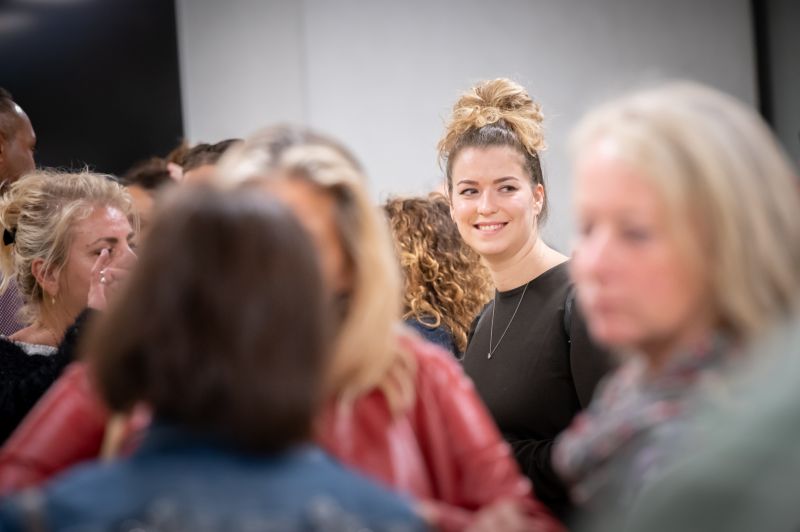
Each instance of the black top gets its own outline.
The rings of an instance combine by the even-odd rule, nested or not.
[[[38,400],[59,376],[67,364],[73,360],[79,334],[91,311],[84,311],[67,331],[61,344],[53,355],[27,354],[19,344],[0,336],[0,445],[6,440]]]
[[[565,303],[573,293],[568,273],[568,263],[563,263],[543,273],[525,285],[505,292],[498,292],[474,323],[463,361],[465,372],[470,376],[504,436],[511,445],[523,472],[532,480],[537,497],[561,518],[566,518],[570,508],[568,495],[552,468],[550,458],[553,439],[569,425],[575,414],[590,402],[596,384],[611,367],[611,359],[608,354],[591,343],[585,325],[576,305],[570,303],[570,314],[565,320]],[[494,301],[496,302],[491,360],[487,358]],[[516,317],[508,325],[525,289]],[[507,325],[508,329],[500,342]]]

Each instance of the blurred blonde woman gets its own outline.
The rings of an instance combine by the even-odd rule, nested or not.
[[[576,202],[580,233],[576,245],[573,272],[580,302],[594,338],[618,352],[625,362],[602,387],[589,408],[559,440],[554,461],[579,503],[589,510],[629,505],[646,484],[654,482],[670,463],[687,418],[688,396],[718,382],[722,369],[738,359],[742,348],[797,310],[800,285],[800,202],[797,175],[768,127],[756,113],[725,93],[686,81],[635,93],[589,112],[575,132]]]
[[[325,383],[326,406],[317,422],[317,438],[324,448],[349,465],[421,501],[421,510],[428,520],[443,530],[459,530],[469,526],[554,529],[557,525],[531,497],[530,484],[520,474],[507,448],[469,382],[450,355],[398,326],[401,307],[401,280],[386,223],[367,196],[364,174],[353,156],[333,141],[307,131],[280,126],[260,132],[229,151],[219,163],[217,178],[228,186],[257,188],[282,200],[291,207],[316,241],[328,288],[335,294],[340,308],[333,356]]]
[[[0,442],[4,441],[16,426],[72,359],[74,343],[80,323],[75,321],[87,306],[104,308],[107,289],[115,289],[135,257],[131,245],[136,225],[129,195],[107,176],[85,172],[74,173],[35,171],[12,184],[0,201],[0,219],[3,235],[0,257],[4,289],[14,278],[25,303],[23,310],[27,326],[7,337],[0,337]]]
[[[383,207],[389,221],[399,261],[404,273],[403,320],[427,339],[444,347],[460,357],[466,348],[470,324],[492,296],[492,286],[488,273],[479,256],[463,242],[451,217],[448,199],[437,192],[423,198],[395,198],[385,203]]]

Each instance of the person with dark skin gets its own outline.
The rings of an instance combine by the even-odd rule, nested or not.
[[[28,116],[14,100],[8,91],[0,86],[0,193],[4,192],[9,184],[13,183],[23,175],[35,169],[35,164],[33,155],[36,142],[36,136]],[[6,291],[0,294],[0,334],[9,335],[20,329],[23,325],[17,315],[23,304],[22,299],[16,287],[16,283],[12,282]]]
[[[26,113],[13,99],[11,94],[0,86],[0,191],[23,175],[35,169],[35,164],[33,155],[36,143],[36,136],[31,123]]]

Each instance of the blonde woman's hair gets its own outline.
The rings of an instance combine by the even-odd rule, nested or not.
[[[445,170],[448,194],[452,195],[452,174],[453,164],[460,152],[465,148],[471,147],[486,148],[506,145],[520,153],[524,160],[523,167],[528,174],[533,185],[544,185],[539,153],[546,148],[542,123],[544,118],[539,104],[533,101],[521,85],[505,77],[480,82],[462,95],[453,106],[452,115],[438,144],[439,159]],[[546,219],[547,213],[547,194],[538,218],[540,223]]]
[[[748,341],[768,326],[798,310],[800,295],[800,185],[791,164],[766,124],[754,111],[728,95],[697,83],[676,82],[662,87],[638,92],[602,106],[584,118],[574,133],[573,146],[578,153],[600,140],[611,140],[620,146],[620,154],[661,192],[678,236],[706,273],[720,328],[738,340]]]
[[[414,392],[413,381],[415,368],[412,356],[399,348],[394,331],[401,311],[401,279],[386,221],[369,199],[365,186],[366,179],[356,159],[336,142],[316,133],[288,126],[280,126],[263,130],[229,149],[217,165],[216,182],[229,187],[252,186],[280,179],[299,179],[314,185],[331,196],[335,203],[335,223],[349,264],[352,269],[352,286],[346,297],[326,382],[326,394],[340,399],[352,400],[376,388],[383,390],[392,409],[396,411],[409,405]]]
[[[0,267],[3,277],[0,289],[5,290],[14,277],[25,302],[21,317],[30,323],[38,316],[44,296],[43,290],[34,277],[31,268],[34,259],[44,260],[43,271],[55,271],[65,266],[73,236],[72,229],[77,222],[88,217],[96,206],[110,206],[118,209],[128,217],[133,227],[137,225],[130,197],[123,187],[114,181],[110,176],[83,171],[74,173],[51,170],[37,170],[12,183],[0,200],[0,223],[3,229],[4,240],[0,250]]]
[[[403,319],[412,318],[432,329],[444,325],[452,335],[457,348],[461,353],[466,349],[469,326],[492,296],[492,285],[489,274],[479,255],[462,240],[457,227],[450,216],[448,199],[437,192],[424,198],[397,198],[389,200],[384,206],[394,238],[398,258],[404,273],[405,286],[403,302],[405,311]]]

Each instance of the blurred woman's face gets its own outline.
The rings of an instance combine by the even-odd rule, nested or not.
[[[536,219],[542,208],[545,189],[540,185],[532,187],[530,177],[523,167],[524,157],[512,148],[504,146],[484,148],[470,147],[458,153],[452,167],[452,215],[462,237],[469,246],[491,263],[507,260],[533,247],[537,240]]]
[[[325,282],[336,295],[346,294],[351,286],[351,269],[337,228],[335,199],[327,192],[308,182],[300,179],[280,178],[268,183],[267,188],[270,193],[289,206],[313,239],[318,252]]]
[[[639,171],[621,158],[619,146],[608,140],[595,143],[578,158],[576,169],[576,204],[579,232],[572,262],[572,272],[591,333],[599,341],[612,347],[635,350],[651,357],[651,362],[659,363],[680,347],[685,347],[707,335],[712,326],[709,283],[698,260],[690,260],[686,246],[675,235],[676,220],[670,219],[664,200]]]
[[[95,208],[87,218],[78,221],[72,228],[72,240],[66,261],[59,275],[59,292],[55,300],[71,315],[76,315],[86,307],[92,269],[103,249],[109,249],[111,267],[131,268],[136,259],[131,243],[135,235],[126,215],[115,207],[103,206]]]

